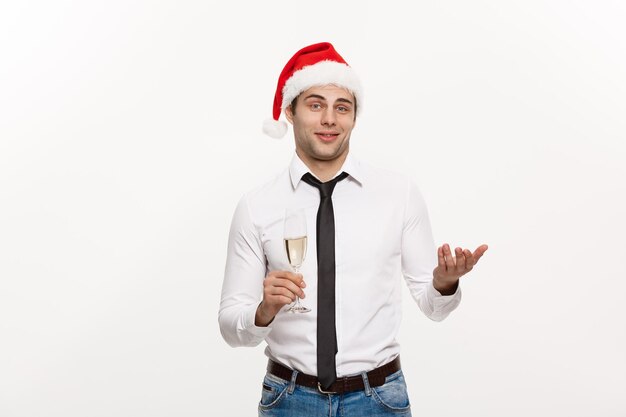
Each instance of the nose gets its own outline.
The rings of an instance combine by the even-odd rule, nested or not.
[[[336,116],[334,112],[334,109],[330,106],[323,111],[321,123],[326,126],[331,126],[335,125],[336,121]]]

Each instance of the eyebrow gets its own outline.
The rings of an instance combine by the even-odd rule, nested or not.
[[[303,99],[306,100],[311,98],[315,98],[320,99],[324,101],[326,101],[326,98],[320,95],[316,94],[311,94],[307,96]],[[341,102],[348,103],[348,104],[353,105],[352,101],[348,100],[350,99],[343,98],[339,98],[335,101],[337,102]]]

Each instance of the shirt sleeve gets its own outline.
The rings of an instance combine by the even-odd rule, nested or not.
[[[428,213],[425,202],[417,186],[409,181],[408,186],[402,238],[402,245],[401,254],[403,275],[412,296],[423,313],[432,320],[440,321],[446,318],[453,310],[457,308],[461,300],[461,290],[459,285],[455,293],[444,297],[433,287],[433,271],[437,264],[437,256]]]
[[[253,224],[246,196],[240,200],[232,220],[229,236],[226,264],[218,319],[222,336],[230,346],[257,346],[271,330],[271,325],[267,327],[258,327],[254,324],[256,310],[262,298],[263,283],[266,273],[266,263],[261,241],[257,229]]]

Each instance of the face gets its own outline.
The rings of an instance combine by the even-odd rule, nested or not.
[[[350,135],[355,123],[355,100],[353,95],[344,88],[328,85],[329,86],[312,87],[300,94],[294,113],[289,106],[285,111],[286,118],[292,123],[295,137],[296,150],[301,159],[305,162],[319,163],[323,161],[330,162],[344,159],[348,152]]]

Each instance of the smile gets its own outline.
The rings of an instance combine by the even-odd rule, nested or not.
[[[318,132],[314,134],[323,141],[325,142],[329,142],[332,141],[337,138],[339,134],[338,133],[326,132]]]

